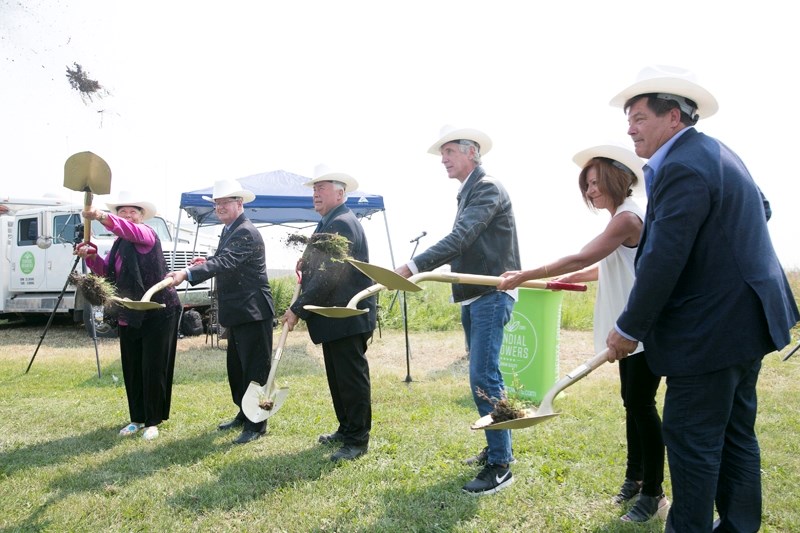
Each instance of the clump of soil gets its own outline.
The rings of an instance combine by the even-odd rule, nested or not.
[[[314,233],[310,237],[300,234],[292,234],[287,237],[285,243],[289,246],[297,248],[305,247],[304,258],[309,252],[310,247],[328,256],[335,261],[344,261],[348,257],[350,241],[345,237],[338,234],[324,233]]]
[[[67,66],[66,75],[71,87],[79,92],[84,100],[92,101],[94,97],[101,98],[108,93],[105,88],[96,80],[89,78],[87,73],[79,63],[73,63],[73,68]]]
[[[271,411],[274,406],[274,401],[267,395],[261,392],[260,391],[258,396],[259,402],[258,404],[259,408],[265,411]]]
[[[117,294],[114,285],[105,278],[91,273],[87,274],[81,274],[73,270],[68,277],[68,282],[78,288],[89,303],[94,306],[101,306],[106,304]]]
[[[479,388],[477,391],[478,396],[489,401],[493,406],[493,410],[490,414],[494,424],[496,423],[525,417],[527,413],[524,403],[517,399],[508,397],[505,391],[502,392],[500,399],[491,397]]]

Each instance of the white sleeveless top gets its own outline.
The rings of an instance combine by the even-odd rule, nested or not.
[[[635,279],[634,268],[634,261],[637,247],[628,247],[623,244],[599,262],[598,285],[594,313],[594,332],[595,350],[597,354],[606,348],[606,341],[609,331],[613,329],[617,319],[624,309]],[[626,198],[616,211],[615,216],[619,216],[622,212],[631,212],[643,221],[643,210],[630,198]],[[641,341],[633,353],[641,352],[643,348]]]

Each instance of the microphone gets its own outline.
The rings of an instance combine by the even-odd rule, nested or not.
[[[418,242],[421,238],[427,235],[427,233],[426,231],[422,231],[420,235],[415,238],[410,240],[410,243]]]

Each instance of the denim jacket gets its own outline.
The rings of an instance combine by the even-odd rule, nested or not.
[[[415,257],[414,261],[420,272],[432,270],[444,264],[450,264],[452,272],[467,274],[498,276],[504,272],[522,268],[512,206],[508,193],[500,183],[486,174],[482,167],[478,166],[471,173],[457,198],[458,208],[452,231],[437,243]],[[454,302],[461,302],[494,291],[495,287],[467,284],[452,284]]]

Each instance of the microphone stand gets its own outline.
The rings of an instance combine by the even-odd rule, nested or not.
[[[406,354],[407,371],[407,375],[404,381],[407,383],[413,382],[410,372],[410,348],[408,330],[407,305],[407,293],[403,290],[402,305],[402,313],[404,330]],[[419,240],[427,234],[424,230],[419,236],[409,242],[414,243],[414,247],[411,254],[410,259],[413,260],[417,248],[419,244]]]

